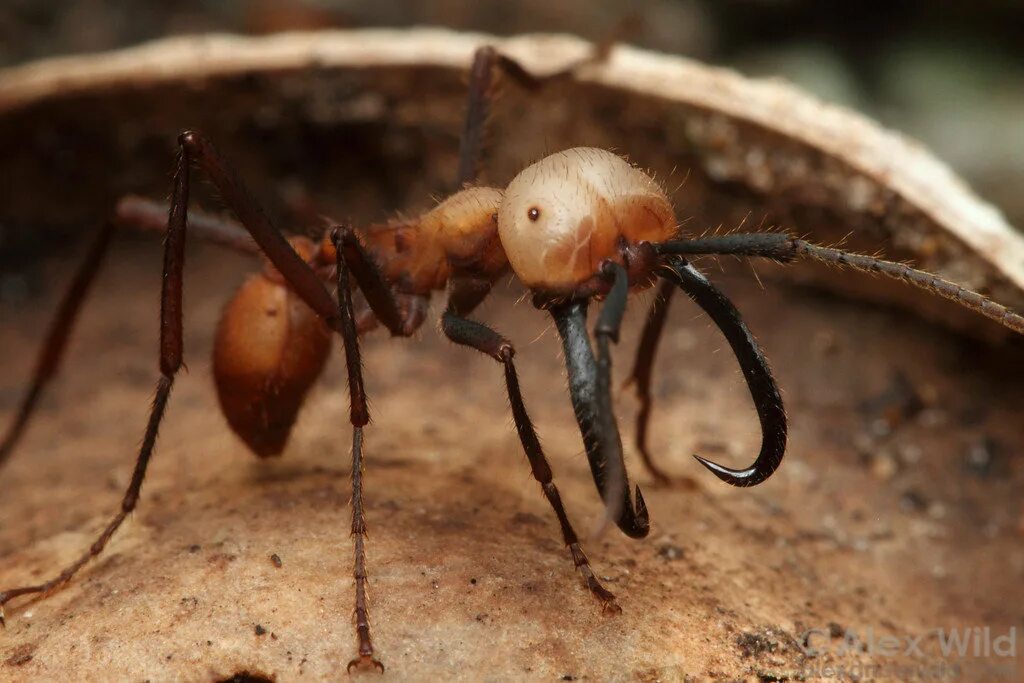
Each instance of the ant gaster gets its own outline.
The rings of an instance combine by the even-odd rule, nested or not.
[[[365,525],[362,494],[363,430],[369,421],[358,340],[360,334],[381,324],[393,335],[408,337],[423,324],[432,292],[448,292],[441,325],[448,339],[491,356],[501,365],[515,425],[534,476],[558,518],[564,542],[591,592],[607,611],[620,611],[614,597],[595,576],[566,512],[519,387],[512,341],[469,317],[498,279],[510,272],[532,292],[534,304],[552,316],[562,342],[571,398],[592,472],[610,518],[631,538],[649,534],[649,513],[639,490],[629,483],[611,397],[611,344],[617,343],[629,293],[660,283],[642,334],[632,375],[641,401],[636,433],[638,450],[657,480],[668,479],[652,460],[646,441],[652,365],[672,294],[679,288],[703,309],[722,332],[740,364],[760,419],[763,445],[750,467],[735,470],[694,456],[717,477],[734,486],[754,486],[778,469],[786,447],[787,423],[781,396],[761,350],[730,300],[687,260],[687,256],[720,255],[768,258],[782,263],[805,257],[894,277],[940,294],[1024,334],[1024,318],[978,294],[908,266],[819,246],[779,233],[740,233],[691,240],[680,234],[670,199],[650,176],[609,151],[580,147],[550,155],[524,169],[503,189],[474,186],[495,73],[499,72],[530,89],[571,74],[578,65],[540,80],[488,46],[477,50],[471,70],[466,122],[461,140],[458,191],[418,218],[362,228],[335,225],[318,244],[304,237],[285,238],[272,224],[216,149],[195,130],[180,134],[169,215],[156,203],[126,197],[90,249],[61,305],[39,359],[31,385],[0,447],[0,465],[6,460],[27,423],[44,386],[55,373],[79,309],[97,273],[116,226],[165,230],[158,383],[152,410],[134,471],[120,508],[88,551],[55,577],[40,584],[0,591],[0,608],[17,596],[52,591],[65,583],[104,547],[137,503],[173,382],[182,362],[182,274],[186,229],[198,237],[265,257],[264,269],[244,283],[224,310],[216,336],[213,368],[220,404],[230,426],[260,458],[281,454],[306,393],[324,368],[333,332],[342,337],[347,366],[352,427],[352,531],[355,547],[355,602],[358,655],[348,666],[383,669],[373,652],[366,596]],[[188,213],[190,175],[194,165],[212,182],[241,225]],[[593,300],[603,301],[593,333],[596,354],[586,328],[588,306]]]

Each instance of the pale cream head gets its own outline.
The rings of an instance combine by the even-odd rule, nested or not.
[[[674,211],[664,192],[652,178],[615,154],[601,149],[580,147],[567,150],[548,156],[526,168],[513,179],[507,188],[498,214],[498,232],[507,257],[517,277],[530,288],[551,291],[569,291],[596,273],[602,261],[609,258],[621,262],[619,244],[642,241],[659,242],[673,238],[677,232]]]

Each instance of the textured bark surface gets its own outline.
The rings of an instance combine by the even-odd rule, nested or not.
[[[280,213],[289,197],[298,222],[314,222],[319,212],[362,219],[379,218],[383,210],[422,210],[431,196],[450,192],[465,95],[465,73],[476,45],[493,42],[537,72],[554,71],[588,53],[590,44],[567,36],[544,35],[505,39],[433,30],[296,33],[255,39],[224,36],[177,38],[94,57],[58,58],[0,72],[0,150],[10,171],[0,187],[0,206],[9,232],[35,232],[42,221],[59,225],[105,214],[115,197],[128,190],[163,195],[174,135],[184,126],[198,126],[245,167],[247,176]],[[691,231],[772,225],[828,243],[846,239],[850,248],[884,251],[983,292],[1011,306],[1024,309],[1024,241],[993,208],[977,199],[946,167],[914,143],[844,109],[827,105],[781,82],[751,80],[688,60],[620,47],[607,63],[582,71],[577,78],[534,96],[509,87],[496,115],[487,181],[503,185],[526,163],[554,150],[582,144],[615,149],[658,174],[672,193],[680,218]],[[994,330],[948,305],[884,283],[793,268],[788,274],[905,305],[945,322],[988,335]],[[39,203],[40,187],[60,192],[62,202]]]
[[[682,299],[674,309],[658,366],[654,443],[669,470],[695,479],[695,486],[655,488],[634,457],[629,462],[652,512],[652,536],[638,543],[612,531],[585,544],[597,571],[620,597],[623,615],[606,618],[574,575],[551,513],[530,474],[511,425],[497,364],[444,341],[431,325],[408,343],[373,334],[365,340],[366,373],[375,421],[368,428],[366,490],[372,631],[389,678],[678,680],[684,677],[778,680],[830,664],[960,666],[965,680],[1020,679],[1021,659],[943,659],[931,633],[937,628],[990,627],[994,634],[1024,627],[1024,463],[1020,455],[1024,368],[1019,344],[994,349],[893,310],[774,280],[797,270],[758,265],[763,289],[746,266],[705,266],[735,299],[773,362],[794,427],[787,462],[767,484],[748,490],[730,489],[699,470],[688,454],[697,452],[732,465],[746,464],[757,446],[757,422],[733,360],[718,334]],[[256,264],[207,246],[190,250],[186,274],[186,359],[139,509],[101,558],[64,589],[43,600],[16,601],[0,636],[0,679],[220,680],[245,672],[279,680],[337,680],[355,651],[348,502],[348,427],[343,364],[337,351],[280,460],[257,462],[228,431],[217,409],[208,361],[219,308]],[[4,220],[43,240],[72,224],[86,230],[115,195],[131,190],[166,194],[174,130],[189,124],[204,127],[287,226],[315,225],[318,211],[361,219],[423,208],[453,175],[463,87],[457,69],[434,65],[236,73],[171,91],[166,81],[76,89],[12,106],[2,113]],[[865,248],[889,247],[988,284],[1014,305],[1013,270],[1000,260],[1020,247],[1010,232],[996,254],[974,249],[950,225],[890,188],[880,213],[827,190],[871,174],[762,125],[748,125],[702,107],[580,82],[532,99],[509,87],[495,117],[490,178],[499,183],[543,150],[583,143],[611,146],[671,176],[677,205],[692,227],[780,222],[825,241],[853,230]],[[127,484],[156,373],[159,239],[123,239],[100,281],[62,375],[9,467],[0,472],[0,587],[45,578],[88,546]],[[516,342],[525,392],[571,514],[581,531],[595,528],[600,510],[573,418],[548,317],[521,302],[515,285],[485,306],[482,315]],[[0,300],[0,421],[7,424],[73,257],[60,252],[37,266],[48,286],[29,302]],[[806,657],[799,640],[809,630],[923,638],[924,657],[838,655],[841,640],[815,635],[812,644],[833,654]],[[762,159],[812,159],[803,180],[760,185],[741,167],[716,167],[759,139]],[[624,377],[643,317],[642,300],[634,300],[615,368]],[[416,33],[387,45],[411,61],[420,36],[468,53],[471,39]],[[636,404],[625,390],[616,399],[627,434]],[[988,212],[953,181],[954,200]],[[720,145],[699,131],[727,130]],[[0,92],[11,103],[9,77]]]

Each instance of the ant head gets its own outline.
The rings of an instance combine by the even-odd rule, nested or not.
[[[676,223],[672,207],[664,192],[651,177],[614,153],[594,148],[574,148],[548,156],[520,172],[507,187],[498,215],[498,232],[507,257],[517,277],[530,288],[550,292],[571,292],[599,273],[603,260],[624,261],[624,249],[642,241],[661,242],[676,236]]]

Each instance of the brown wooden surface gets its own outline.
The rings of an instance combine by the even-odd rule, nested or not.
[[[368,429],[366,489],[373,635],[390,677],[403,680],[531,678],[658,679],[794,676],[803,665],[921,662],[908,658],[804,657],[795,639],[809,629],[845,628],[914,637],[941,627],[990,626],[995,634],[1024,627],[1024,521],[1020,410],[1024,397],[1021,347],[993,348],[941,330],[900,311],[783,283],[802,269],[758,265],[763,290],[746,265],[706,268],[732,294],[773,361],[794,427],[788,459],[771,482],[751,490],[730,489],[701,471],[688,455],[695,451],[727,464],[746,464],[757,445],[756,418],[725,343],[684,300],[674,310],[659,364],[654,444],[670,470],[696,479],[696,488],[657,489],[631,459],[652,513],[652,535],[639,543],[612,532],[585,545],[596,569],[620,597],[624,615],[605,618],[573,573],[549,509],[532,481],[509,418],[498,366],[444,341],[430,324],[410,343],[373,335],[366,340],[367,383],[375,420]],[[220,679],[245,671],[283,680],[336,680],[354,653],[346,402],[338,348],[281,461],[259,462],[229,433],[217,410],[208,361],[219,308],[253,263],[213,248],[192,248],[186,266],[186,359],[138,512],[102,557],[64,590],[44,600],[14,602],[0,638],[0,679]],[[463,88],[458,71],[438,66],[236,74],[176,88],[150,83],[50,95],[1,118],[5,179],[1,216],[50,258],[17,262],[38,293],[0,299],[0,420],[9,420],[75,252],[52,236],[90,229],[115,196],[130,190],[166,197],[175,131],[197,124],[232,158],[283,226],[318,228],[318,213],[368,220],[431,206],[430,194],[446,192],[454,173]],[[543,151],[584,143],[614,148],[660,172],[688,229],[779,224],[826,241],[853,231],[854,246],[922,259],[1016,296],[991,254],[972,252],[914,203],[893,199],[878,211],[816,190],[861,184],[847,162],[763,128],[729,123],[724,148],[703,134],[722,114],[584,82],[534,99],[509,87],[496,111],[489,178],[499,184]],[[44,578],[86,548],[126,486],[155,379],[160,240],[122,237],[83,320],[64,371],[9,467],[0,474],[0,586]],[[551,324],[504,286],[482,314],[517,342],[525,392],[573,519],[583,531],[594,528],[600,511],[569,405]],[[756,172],[715,173],[753,143],[808,182],[760,185]],[[966,662],[967,680],[1020,679],[1020,660]],[[616,377],[624,377],[643,316],[636,301],[616,361]],[[908,416],[898,390],[903,375],[926,407]],[[892,301],[900,285],[848,276]],[[616,401],[627,434],[636,405],[627,390]],[[938,308],[942,321],[981,322]],[[923,663],[942,664],[930,637]]]
[[[532,480],[510,424],[496,364],[445,343],[429,325],[418,340],[366,339],[366,367],[375,420],[368,430],[366,484],[373,625],[379,653],[395,678],[498,677],[665,679],[791,674],[805,662],[793,639],[809,628],[841,627],[905,635],[965,624],[1020,629],[1023,567],[1019,406],[1024,398],[1020,356],[994,352],[886,310],[791,288],[760,290],[751,275],[719,277],[746,313],[774,362],[794,425],[788,461],[768,484],[749,490],[730,489],[701,472],[688,455],[695,450],[729,463],[745,463],[757,444],[756,421],[733,362],[719,337],[685,302],[674,311],[660,366],[654,443],[670,470],[697,479],[697,490],[656,489],[633,460],[654,520],[651,537],[638,543],[613,532],[586,545],[597,570],[620,596],[624,615],[605,618],[572,572],[549,510]],[[342,365],[336,353],[322,387],[315,391],[283,460],[259,463],[229,432],[217,412],[208,359],[217,310],[248,264],[244,258],[208,249],[191,252],[186,312],[188,368],[175,393],[140,509],[102,558],[64,590],[44,600],[15,603],[0,639],[0,672],[5,680],[55,677],[208,680],[247,670],[286,680],[336,678],[354,651],[348,519],[348,430]],[[43,578],[87,545],[127,481],[154,380],[158,246],[119,247],[84,321],[62,379],[3,477],[0,584]],[[564,390],[555,340],[544,315],[515,300],[515,291],[501,293],[484,314],[519,344],[524,388],[575,521],[592,529],[600,509]],[[7,420],[55,293],[50,291],[31,309],[2,308],[2,349],[0,396]],[[928,405],[886,436],[879,436],[882,415],[898,416],[899,401],[881,400],[901,372]],[[635,309],[616,364],[621,378],[641,320]],[[988,444],[995,456],[988,471],[966,465],[970,451]],[[617,402],[625,426],[635,405],[626,393]],[[978,662],[965,670],[973,680],[993,679]]]

